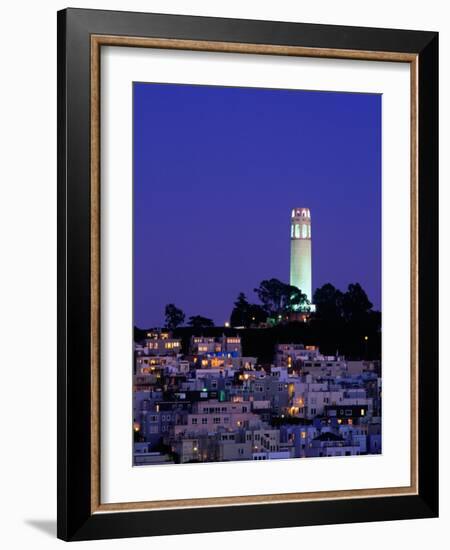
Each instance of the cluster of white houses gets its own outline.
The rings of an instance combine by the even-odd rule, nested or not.
[[[317,347],[298,344],[280,344],[275,347],[272,365],[260,365],[256,357],[242,356],[241,338],[237,335],[215,337],[191,336],[188,349],[183,353],[182,341],[163,331],[154,331],[135,346],[133,414],[134,418],[134,465],[173,463],[248,460],[264,460],[289,458],[377,454],[381,452],[381,375],[379,362],[349,361],[340,356],[324,356]]]

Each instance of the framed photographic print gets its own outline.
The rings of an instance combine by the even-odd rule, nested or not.
[[[437,229],[438,225],[438,35],[433,32],[380,29],[73,9],[58,12],[58,263],[59,267],[58,432],[58,537],[77,540],[431,517],[438,515]]]

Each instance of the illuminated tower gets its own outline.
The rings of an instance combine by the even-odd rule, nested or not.
[[[291,219],[291,245],[290,268],[290,285],[297,287],[307,296],[308,300],[312,303],[312,266],[311,243],[311,217],[309,208],[296,208],[292,210]]]

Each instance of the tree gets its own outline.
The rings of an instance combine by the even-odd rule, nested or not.
[[[269,280],[263,280],[260,284],[258,288],[254,289],[267,313],[273,316],[280,315],[293,311],[297,311],[303,309],[307,309],[309,302],[306,295],[298,288],[282,282],[277,279],[273,278]]]
[[[343,316],[348,321],[359,321],[368,317],[369,313],[372,309],[373,305],[368,298],[368,296],[359,283],[355,283],[353,284],[349,284],[347,292],[343,296],[342,304]]]
[[[315,290],[313,302],[316,306],[317,316],[327,320],[336,320],[343,317],[343,293],[331,284],[328,283]]]
[[[249,315],[249,325],[256,324],[264,323],[267,319],[267,313],[265,309],[261,306],[257,304],[250,304],[248,315]]]
[[[189,317],[188,325],[194,328],[205,328],[214,327],[214,323],[211,319],[198,315],[194,316]]]
[[[309,310],[310,303],[306,295],[301,290],[294,286],[289,285],[285,285],[285,294],[283,299],[284,303],[284,310],[287,312],[303,310],[304,311]]]
[[[178,308],[173,304],[167,304],[165,308],[165,324],[168,329],[172,330],[183,324],[185,319],[185,315],[182,310]]]
[[[242,326],[247,327],[253,324],[258,324],[266,321],[267,317],[267,313],[263,307],[257,304],[250,304],[247,299],[244,293],[240,293],[237,298],[234,304],[234,307],[231,314],[230,319],[231,326]]]
[[[240,292],[234,304],[234,307],[231,314],[230,318],[230,322],[231,326],[248,326],[249,314],[250,305],[244,293]]]
[[[282,306],[282,301],[285,294],[285,289],[286,285],[277,279],[274,278],[261,281],[259,287],[254,289],[254,291],[268,313],[275,314],[281,310]]]

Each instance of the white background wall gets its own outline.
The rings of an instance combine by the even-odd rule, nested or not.
[[[52,548],[63,543],[55,539],[56,495],[56,33],[56,10],[66,7],[66,3],[53,0],[38,2],[26,1],[2,4],[0,111],[0,249],[1,253],[0,276],[0,419],[0,544],[5,548]],[[448,339],[449,279],[449,248],[450,218],[443,209],[449,202],[449,160],[450,136],[448,99],[450,95],[450,21],[445,2],[437,0],[400,2],[381,0],[376,2],[323,0],[319,2],[219,0],[99,1],[95,2],[77,1],[75,7],[82,7],[337,24],[419,29],[440,31],[441,157],[441,341]],[[450,455],[449,428],[441,422],[441,519],[397,522],[165,537],[151,540],[152,548],[238,547],[252,546],[261,549],[315,545],[346,548],[354,541],[363,548],[374,549],[401,544],[411,550],[433,546],[442,547],[449,534],[450,507],[448,463]],[[84,543],[83,547],[148,547],[149,539]],[[442,352],[441,399],[443,414],[450,380],[445,357]]]

